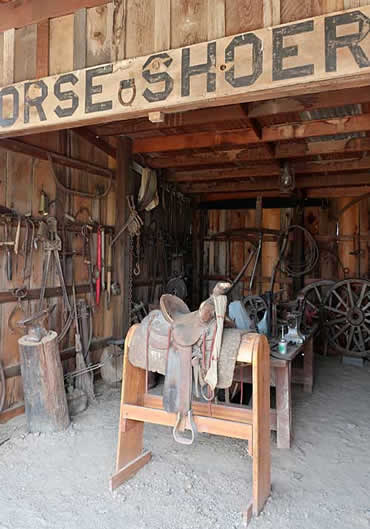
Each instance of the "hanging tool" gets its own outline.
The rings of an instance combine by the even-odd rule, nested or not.
[[[92,373],[88,372],[83,353],[81,337],[79,330],[78,314],[77,309],[76,298],[75,285],[73,280],[72,288],[73,296],[73,309],[75,324],[75,339],[76,361],[76,371],[80,373],[76,379],[76,388],[80,389],[85,392],[88,398],[89,402],[95,401],[94,387],[93,382],[93,377]]]
[[[49,198],[47,194],[42,190],[40,196],[39,210],[39,214],[44,217],[45,217],[48,215],[49,211]]]
[[[26,229],[25,236],[23,244],[24,266],[23,271],[23,281],[27,280],[31,277],[32,269],[32,262],[34,245],[35,235],[35,225],[33,221],[27,216],[25,218],[26,225]]]
[[[14,334],[18,331],[19,333],[19,328],[16,323],[15,326],[13,321],[17,313],[21,314],[24,320],[26,316],[26,312],[23,305],[23,301],[27,295],[27,289],[23,287],[24,288],[17,288],[13,290],[13,295],[18,299],[16,304],[10,313],[8,317],[8,327],[10,334]],[[18,320],[22,320],[21,319],[18,315]]]
[[[105,289],[105,230],[102,226],[101,233],[101,283],[101,291],[103,292]]]
[[[84,263],[87,267],[88,271],[88,279],[90,290],[90,303],[93,311],[95,307],[94,293],[93,284],[93,268],[91,254],[91,249],[90,240],[91,232],[93,228],[90,224],[84,224],[81,229],[81,235],[84,240],[83,249]]]
[[[143,221],[137,212],[135,207],[134,200],[133,196],[131,195],[126,197],[127,199],[128,205],[130,212],[129,218],[127,220],[124,224],[119,230],[111,242],[112,247],[118,239],[124,232],[127,228],[132,238],[134,235],[137,235],[144,223]]]
[[[48,238],[43,240],[43,247],[45,254],[43,266],[43,273],[39,303],[40,312],[43,308],[45,293],[49,272],[51,257],[53,255],[57,273],[62,291],[65,318],[65,322],[62,330],[58,337],[58,343],[62,340],[66,334],[73,320],[73,311],[70,305],[62,270],[59,253],[61,250],[61,240],[57,232],[57,221],[55,217],[49,217],[47,220],[47,226],[49,234]]]
[[[97,230],[97,252],[96,275],[96,305],[99,306],[100,301],[101,285],[101,281],[102,259],[102,233],[100,225]]]
[[[7,277],[8,281],[12,281],[12,255],[10,250],[10,246],[14,247],[14,243],[13,241],[9,241],[9,227],[11,223],[11,218],[7,217],[5,219],[5,236],[6,240],[5,245],[6,243],[7,261]]]
[[[107,273],[106,296],[106,308],[108,309],[110,308],[111,296],[112,273],[112,247],[110,241],[111,236],[107,234],[107,261],[106,265]]]

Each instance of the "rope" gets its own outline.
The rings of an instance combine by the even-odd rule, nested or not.
[[[301,225],[292,225],[284,231],[282,235],[282,241],[279,254],[279,263],[281,271],[290,277],[300,277],[309,273],[317,264],[319,257],[319,251],[317,243],[309,231]],[[291,231],[302,231],[305,237],[304,246],[304,261],[301,263],[295,263],[288,259],[286,255],[285,256],[288,243],[288,238]]]
[[[211,352],[211,363],[205,378],[205,381],[210,387],[214,392],[214,390],[217,384],[218,376],[217,368],[218,366],[218,360],[221,350],[224,321],[226,313],[227,305],[227,295],[219,295],[217,296],[213,296],[214,306],[215,304],[216,320],[216,333],[215,338],[214,345]]]

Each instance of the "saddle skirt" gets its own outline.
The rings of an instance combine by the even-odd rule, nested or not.
[[[132,338],[129,348],[129,361],[137,367],[161,374],[166,376],[168,353],[173,340],[181,347],[191,347],[193,360],[198,358],[208,367],[216,329],[216,321],[214,320],[207,324],[193,326],[189,334],[189,324],[192,325],[196,319],[193,313],[182,314],[177,320],[175,326],[165,319],[161,310],[153,310],[145,317],[137,328]],[[218,361],[218,375],[217,388],[225,388],[231,387],[238,352],[242,337],[248,331],[232,328],[224,328],[220,355]]]

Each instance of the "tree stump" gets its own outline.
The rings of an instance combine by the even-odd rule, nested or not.
[[[52,432],[64,430],[69,426],[70,422],[64,385],[63,372],[57,342],[57,332],[51,331],[39,342],[31,341],[27,335],[22,337],[18,340],[21,362],[21,369],[24,388],[25,410],[29,432]]]

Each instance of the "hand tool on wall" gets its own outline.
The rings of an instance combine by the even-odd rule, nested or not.
[[[101,228],[99,225],[97,232],[97,251],[96,274],[96,304],[98,307],[100,302],[101,284],[101,280],[102,258],[102,233]]]
[[[61,250],[61,240],[57,232],[57,221],[55,217],[49,217],[47,221],[47,226],[49,234],[47,239],[43,239],[43,249],[45,254],[43,266],[43,273],[42,280],[39,303],[39,310],[42,311],[45,297],[45,293],[49,272],[51,258],[53,255],[57,273],[62,291],[65,319],[62,332],[58,335],[58,342],[62,340],[66,334],[73,320],[73,311],[70,304],[64,280],[59,253]]]
[[[111,299],[111,295],[112,273],[112,248],[110,240],[111,236],[107,234],[107,259],[106,266],[107,274],[106,295],[106,307],[109,311]]]
[[[93,269],[91,253],[91,239],[90,241],[91,234],[93,227],[89,224],[84,224],[81,229],[81,235],[84,240],[83,249],[84,263],[87,267],[88,271],[88,280],[90,288],[90,303],[93,311],[95,306],[94,294],[93,283]]]
[[[101,291],[105,291],[105,232],[104,228],[101,228],[101,278]]]
[[[27,215],[25,218],[26,226],[25,237],[23,243],[24,266],[23,271],[23,279],[24,281],[28,280],[31,276],[32,270],[32,262],[34,245],[35,235],[35,225],[33,221]]]
[[[6,242],[7,264],[7,277],[8,281],[11,281],[13,276],[12,269],[12,255],[10,250],[10,246],[14,246],[14,242],[10,241],[9,240],[9,227],[11,224],[11,219],[10,217],[6,217],[5,222],[5,234]]]
[[[23,301],[27,295],[27,288],[17,288],[13,290],[13,295],[18,299],[16,304],[10,313],[8,317],[8,327],[10,334],[14,334],[18,331],[19,333],[19,327],[16,322],[14,326],[14,321],[17,314],[18,314],[17,322],[21,320],[19,316],[21,313],[23,320],[26,316],[26,312],[23,305]]]

